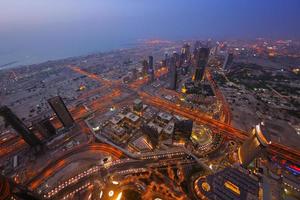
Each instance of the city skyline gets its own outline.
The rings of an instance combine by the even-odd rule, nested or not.
[[[4,0],[0,4],[4,9],[0,21],[0,200],[196,200],[300,200],[300,52],[299,1],[217,0],[85,0],[38,1],[32,0]]]

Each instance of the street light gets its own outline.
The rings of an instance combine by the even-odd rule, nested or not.
[[[114,185],[118,185],[120,183],[116,181],[112,181],[112,182]]]
[[[110,190],[108,194],[110,198],[111,197],[114,195],[114,191],[112,190]]]
[[[121,200],[122,196],[122,192],[120,192],[117,197],[116,200]]]

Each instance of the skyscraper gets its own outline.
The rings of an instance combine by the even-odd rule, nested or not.
[[[186,75],[188,73],[189,67],[189,63],[185,61],[182,65],[181,68],[181,73],[182,75]]]
[[[228,69],[228,67],[232,64],[233,60],[233,54],[232,53],[228,53],[225,58],[225,60],[223,64],[223,68],[224,70]]]
[[[33,192],[29,190],[24,186],[17,184],[11,180],[7,178],[2,175],[0,175],[0,199],[3,200],[17,199],[18,200],[41,200],[42,198]]]
[[[194,64],[195,70],[193,80],[196,82],[200,82],[203,78],[205,70],[208,60],[210,50],[207,48],[199,48],[201,49],[196,49],[196,51],[194,53]]]
[[[149,56],[149,61],[148,59],[149,67],[152,68],[153,68],[153,56]]]
[[[37,146],[37,145],[41,144],[40,140],[38,139],[36,135],[33,134],[19,118],[6,106],[4,106],[0,108],[0,115],[4,117],[5,121],[9,124],[16,130],[18,134],[20,134],[26,143],[33,147]]]
[[[54,111],[59,119],[62,123],[64,127],[69,128],[74,124],[74,121],[66,106],[63,101],[61,97],[59,95],[48,100],[48,104],[49,103],[51,107]]]
[[[196,41],[194,45],[194,48],[195,50],[200,48],[202,45],[203,44],[199,41]]]
[[[34,124],[35,128],[43,135],[45,136],[43,137],[50,137],[56,134],[56,130],[54,126],[52,124],[49,119],[45,119],[43,120],[42,120]]]
[[[199,199],[220,200],[254,200],[259,199],[259,181],[256,177],[252,175],[246,170],[240,167],[228,167],[224,169],[213,174],[206,176],[201,176],[194,181],[194,190],[195,194]]]
[[[165,67],[169,65],[169,55],[166,51],[164,55],[165,64]]]
[[[187,139],[189,139],[192,133],[193,125],[193,121],[191,120],[183,120],[179,121],[176,121],[174,124],[174,136],[177,137],[181,137]]]
[[[143,103],[141,99],[135,99],[134,102],[133,110],[139,112],[141,112],[143,108]]]
[[[188,61],[187,62],[190,60],[190,54],[191,56],[190,51],[190,45],[187,43],[185,43],[182,48],[181,51],[181,56],[182,62]]]
[[[167,63],[165,59],[164,58],[161,62],[161,67],[166,67],[167,65]]]
[[[153,62],[153,56],[149,56],[148,67],[148,71],[150,82],[153,82],[155,80],[155,76]]]
[[[239,161],[242,166],[246,168],[252,161],[265,151],[266,148],[271,142],[269,135],[265,130],[264,125],[263,123],[262,123],[258,125],[253,129],[252,134],[249,139],[244,142],[242,146],[238,149],[238,153]]]
[[[181,58],[179,54],[175,51],[173,53],[174,62],[176,67],[180,67],[182,63],[181,62]]]
[[[143,60],[142,63],[143,69],[142,67],[142,72],[143,76],[147,75],[148,71],[148,64],[147,60]]]
[[[175,63],[175,59],[176,58],[172,57],[170,59],[170,84],[169,86],[171,90],[176,90],[177,86],[177,68]]]
[[[141,128],[142,132],[147,135],[151,143],[153,148],[154,148],[158,145],[159,139],[159,135],[156,129],[147,125],[142,125]]]

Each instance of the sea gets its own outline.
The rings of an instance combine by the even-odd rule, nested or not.
[[[80,44],[74,49],[74,45],[70,45],[66,44],[61,47],[57,48],[48,48],[47,44],[43,44],[44,47],[38,48],[30,48],[18,49],[15,51],[6,51],[0,47],[0,70],[22,66],[26,66],[28,65],[41,63],[52,60],[56,60],[66,58],[92,54],[95,53],[99,53],[124,48],[128,48],[133,47],[137,45],[139,40],[125,41],[116,43],[114,40],[110,43],[106,42],[108,41],[102,42],[98,40],[93,41],[95,42],[89,43],[90,42]],[[48,45],[51,46],[51,44]]]

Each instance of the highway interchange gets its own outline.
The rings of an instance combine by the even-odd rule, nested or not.
[[[73,117],[80,126],[81,130],[92,138],[86,144],[82,144],[68,151],[58,155],[56,159],[47,164],[41,171],[37,172],[27,183],[30,188],[34,190],[50,177],[71,162],[70,157],[75,154],[87,151],[96,153],[104,153],[110,155],[114,161],[98,167],[91,173],[86,172],[84,176],[78,176],[76,180],[67,185],[54,187],[60,189],[53,189],[46,194],[45,198],[62,197],[67,191],[72,192],[73,186],[79,183],[86,183],[87,178],[95,173],[105,174],[130,169],[138,169],[150,167],[156,163],[161,163],[158,165],[163,165],[167,163],[161,161],[167,161],[175,159],[178,163],[186,162],[186,158],[189,154],[182,152],[178,154],[173,152],[167,152],[161,155],[143,156],[140,155],[139,158],[129,158],[128,153],[116,148],[109,144],[101,143],[95,143],[95,137],[84,122],[85,118],[93,113],[97,113],[104,112],[113,106],[117,108],[120,108],[128,104],[135,98],[141,98],[145,104],[151,105],[170,112],[190,119],[198,123],[203,124],[218,130],[223,134],[225,138],[229,138],[237,139],[241,142],[248,138],[248,133],[244,131],[236,129],[230,125],[230,110],[221,92],[213,80],[209,70],[206,71],[206,76],[210,83],[216,95],[223,103],[222,121],[213,119],[205,113],[182,106],[157,96],[152,95],[143,90],[143,85],[148,82],[148,78],[145,77],[127,85],[122,84],[120,81],[108,81],[99,76],[87,72],[75,66],[66,66],[76,72],[87,76],[92,79],[100,82],[102,86],[82,96],[83,99],[90,95],[103,91],[112,91],[99,98],[94,100],[89,105],[75,107],[70,110]],[[272,155],[275,155],[281,158],[292,162],[296,164],[300,164],[300,152],[294,150],[281,144],[271,144],[267,151]],[[0,143],[8,148],[2,148],[0,152],[0,157],[11,155],[27,147],[23,140],[16,136]],[[166,75],[168,72],[167,68],[163,68],[155,72],[157,78]],[[52,121],[56,128],[60,128],[61,124],[55,116]],[[130,94],[130,98],[121,98],[124,92]],[[194,160],[187,162],[196,162]]]

